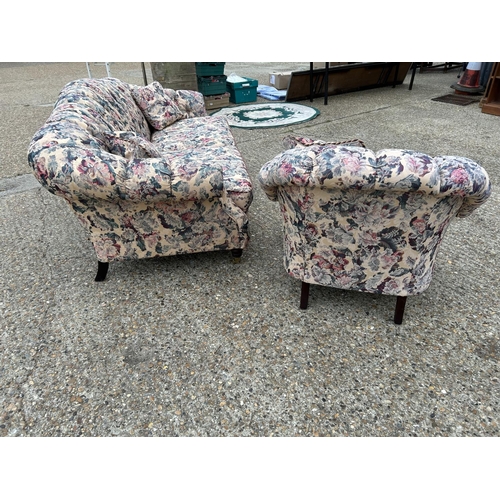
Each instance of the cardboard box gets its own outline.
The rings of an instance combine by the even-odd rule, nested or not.
[[[205,107],[208,112],[214,109],[218,109],[229,105],[229,99],[230,95],[227,91],[226,93],[218,95],[204,96],[205,103]]]
[[[269,81],[270,85],[275,87],[278,90],[287,90],[288,86],[291,76],[291,72],[271,72],[269,75]]]

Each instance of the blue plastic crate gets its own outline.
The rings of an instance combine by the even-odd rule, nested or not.
[[[246,80],[242,82],[227,82],[226,86],[227,90],[230,94],[230,102],[237,104],[242,103],[249,102],[253,102],[257,100],[257,94],[258,80],[242,77]]]
[[[223,75],[218,76],[200,77],[197,78],[198,86],[198,90],[204,95],[213,95],[224,94],[226,91],[226,81],[227,77]]]
[[[196,62],[195,64],[196,70],[196,74],[198,77],[203,76],[216,76],[223,75],[224,73],[225,62]]]

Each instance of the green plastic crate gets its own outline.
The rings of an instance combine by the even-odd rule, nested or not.
[[[248,102],[252,102],[257,100],[257,94],[258,80],[251,79],[246,77],[244,82],[227,82],[226,86],[227,90],[230,94],[230,102],[237,104],[242,103]]]
[[[205,76],[216,76],[223,75],[224,73],[225,62],[195,62],[196,70],[196,74],[198,77]]]
[[[223,75],[218,76],[198,77],[198,90],[204,95],[213,95],[224,94],[226,91],[226,81],[227,77]]]

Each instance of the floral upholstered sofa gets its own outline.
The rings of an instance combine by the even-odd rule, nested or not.
[[[307,308],[309,284],[325,285],[337,288],[397,296],[394,322],[401,324],[407,296],[422,293],[430,284],[438,250],[448,225],[454,218],[467,216],[483,204],[490,194],[491,187],[487,173],[481,166],[469,159],[451,156],[431,156],[413,151],[390,149],[374,152],[359,145],[339,145],[303,138],[286,137],[284,143],[288,149],[264,165],[257,177],[269,200],[279,202],[284,224],[284,266],[288,274],[302,281],[301,308]]]
[[[135,86],[113,78],[75,80],[63,88],[47,121],[34,136],[29,146],[28,160],[39,182],[53,194],[64,197],[84,227],[96,253],[99,264],[96,280],[104,280],[110,261],[219,250],[231,250],[237,259],[249,241],[247,212],[252,201],[252,185],[244,162],[238,150],[226,119],[207,115],[202,94],[194,91],[165,89],[157,81],[145,86]]]

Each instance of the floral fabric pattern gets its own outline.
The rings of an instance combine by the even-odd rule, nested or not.
[[[287,273],[301,281],[340,288],[375,293],[404,296],[422,293],[431,282],[437,252],[448,225],[454,217],[465,217],[482,205],[492,192],[487,172],[474,161],[464,158],[447,156],[435,157],[412,151],[388,149],[377,152],[354,146],[315,145],[308,147],[299,147],[285,151],[263,166],[258,177],[261,186],[270,200],[279,202],[284,224],[284,265]]]
[[[133,97],[149,123],[153,127],[157,130],[161,130],[182,118],[182,114],[174,99],[170,98],[165,92],[160,83],[155,81],[144,87],[135,87],[132,91]]]
[[[184,118],[193,118],[206,116],[207,112],[205,106],[205,102],[203,93],[191,90],[183,90],[181,89],[176,91],[176,103]]]
[[[113,78],[76,80],[64,87],[48,120],[34,136],[29,146],[28,159],[39,182],[51,192],[64,198],[70,205],[85,228],[100,261],[107,262],[116,259],[137,258],[246,247],[249,240],[247,212],[253,198],[251,181],[226,120],[208,116],[199,108],[200,102],[196,92],[165,89],[167,95],[181,95],[183,117],[163,129],[152,134],[147,120],[133,97],[138,88]],[[187,119],[189,114],[202,116]]]
[[[111,133],[105,133],[106,146],[109,152],[123,157],[127,159],[142,158],[161,157],[161,155],[157,148],[148,140],[134,132],[128,132],[118,131]]]

